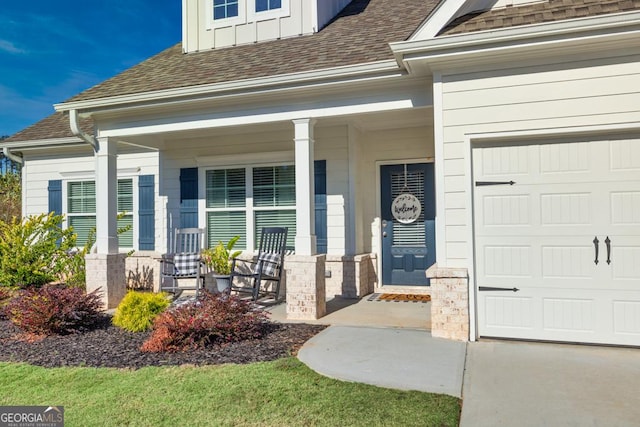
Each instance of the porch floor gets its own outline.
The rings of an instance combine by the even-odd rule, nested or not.
[[[327,315],[317,320],[288,320],[286,316],[286,304],[284,303],[265,308],[271,313],[271,320],[284,323],[290,322],[347,326],[380,327],[388,327],[427,330],[431,330],[431,303],[417,302],[403,302],[369,301],[367,296],[361,299],[348,299],[340,297],[335,297],[327,300]]]

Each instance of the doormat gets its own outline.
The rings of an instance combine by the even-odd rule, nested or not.
[[[374,293],[367,299],[370,301],[376,301],[399,302],[427,302],[431,301],[431,295],[411,294],[396,294],[384,293],[380,294],[378,293]]]

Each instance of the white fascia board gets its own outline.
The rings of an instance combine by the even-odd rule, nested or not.
[[[143,123],[139,125],[129,124],[125,127],[100,130],[100,137],[120,137],[203,129],[236,126],[243,126],[285,121],[311,117],[320,118],[376,112],[416,108],[428,105],[424,102],[418,106],[413,99],[397,99],[395,100],[374,102],[358,105],[334,106],[323,108],[304,109],[292,111],[260,113],[222,117],[184,119],[180,122],[175,119],[166,119],[162,122],[150,123]]]
[[[13,142],[8,142],[0,144],[0,147],[6,147],[12,150],[37,149],[44,148],[48,148],[60,146],[81,145],[86,145],[86,142],[76,137],[70,137],[66,138],[57,138],[34,140],[19,141]]]
[[[224,93],[234,92],[240,95],[262,88],[281,86],[291,86],[296,89],[300,89],[300,85],[307,84],[311,85],[323,82],[356,78],[389,73],[396,74],[401,71],[395,59],[377,62],[296,73],[203,85],[193,86],[103,98],[56,104],[54,105],[55,111],[67,111],[75,109],[81,111],[104,108],[115,108],[127,104],[161,104],[169,100],[182,99],[197,99]]]
[[[640,13],[635,11],[616,14],[529,25],[440,37],[428,40],[419,40],[391,43],[391,48],[398,61],[403,61],[406,66],[409,61],[423,60],[444,59],[448,57],[456,57],[494,50],[499,48],[520,49],[526,45],[558,43],[577,39],[599,37],[604,38],[619,34],[636,35],[640,30]]]

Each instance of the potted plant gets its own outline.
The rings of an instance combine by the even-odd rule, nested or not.
[[[218,291],[222,292],[226,290],[230,287],[230,276],[232,259],[240,255],[241,251],[232,252],[234,246],[240,238],[240,236],[235,236],[228,241],[226,245],[221,241],[213,248],[208,248],[202,251],[202,256],[204,261],[207,266],[213,270],[213,276],[216,280]]]

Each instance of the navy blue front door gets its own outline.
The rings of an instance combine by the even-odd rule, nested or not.
[[[435,200],[434,167],[433,163],[387,165],[381,167],[382,255],[382,285],[429,285],[429,280],[425,275],[425,270],[435,263]],[[407,193],[413,195],[421,202],[421,214],[416,220],[409,223],[399,221],[392,213],[392,203],[397,196]]]

